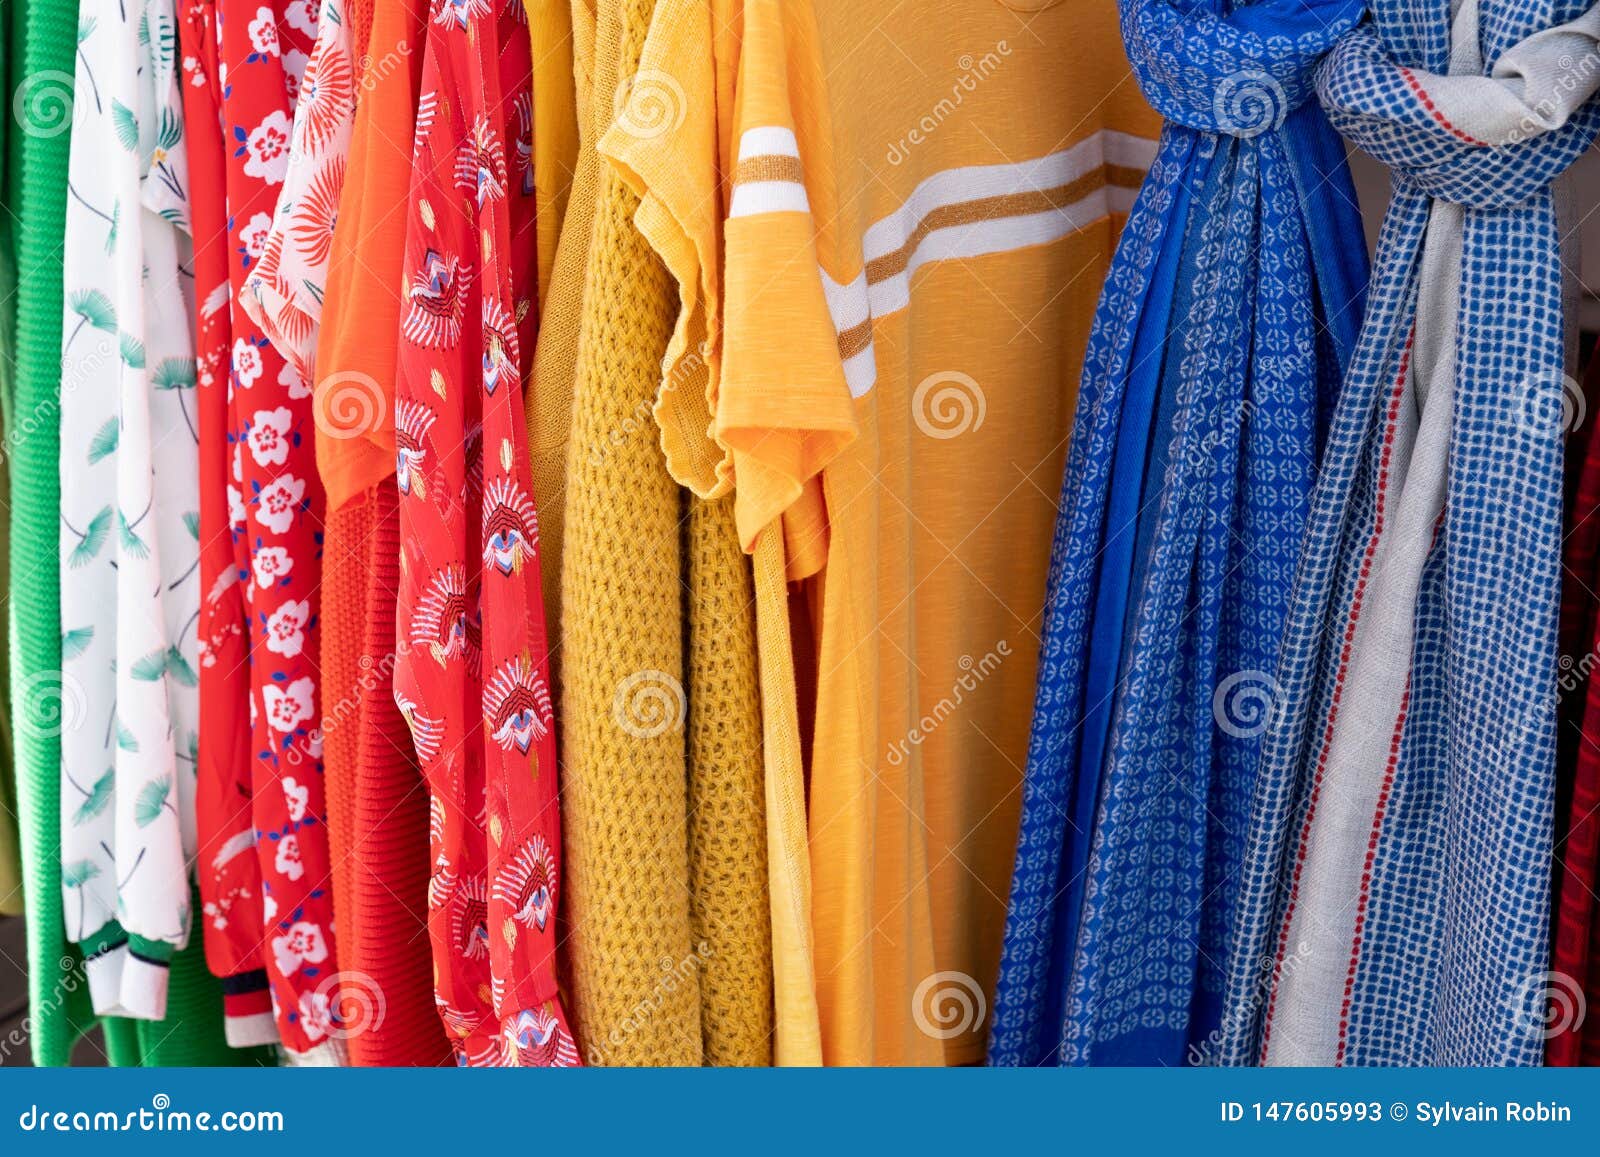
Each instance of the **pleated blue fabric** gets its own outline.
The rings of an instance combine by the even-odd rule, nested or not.
[[[1313,98],[1316,61],[1362,17],[1361,0],[1275,0],[1235,6],[1212,0],[1121,0],[1123,36],[1142,92],[1167,120],[1158,153],[1125,229],[1098,308],[1084,369],[1053,551],[1021,827],[990,1045],[990,1064],[1178,1064],[1203,1058],[1218,1038],[1233,893],[1292,571],[1312,489],[1322,432],[1359,325],[1367,254],[1342,147]]]
[[[1374,0],[1374,22],[1346,35],[1319,72],[1320,99],[1338,130],[1392,168],[1395,195],[1383,226],[1367,315],[1332,425],[1308,525],[1260,767],[1238,907],[1219,1057],[1222,1063],[1500,1065],[1539,1063],[1545,1034],[1561,513],[1565,330],[1553,181],[1593,141],[1600,122],[1600,8],[1565,0]]]

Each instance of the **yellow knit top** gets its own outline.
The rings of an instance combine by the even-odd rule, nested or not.
[[[640,201],[619,173],[601,161],[592,144],[616,119],[633,128],[629,92],[655,0],[619,0],[589,13],[580,2],[574,9],[580,147],[546,309],[535,381],[535,463],[547,495],[564,497],[561,572],[563,795],[573,1000],[584,1059],[602,1064],[765,1064],[771,1061],[772,1005],[760,718],[751,571],[737,540],[730,501],[710,503],[685,495],[667,470],[651,411],[678,303],[669,273],[634,223]],[[567,418],[564,475],[549,474],[562,418]]]

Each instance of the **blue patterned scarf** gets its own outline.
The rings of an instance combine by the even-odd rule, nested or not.
[[[1550,184],[1593,140],[1600,121],[1600,5],[1581,18],[1584,0],[1375,0],[1375,23],[1347,35],[1321,68],[1318,93],[1336,128],[1392,168],[1395,195],[1382,230],[1369,309],[1334,418],[1308,524],[1262,756],[1238,908],[1219,1060],[1236,1064],[1538,1064],[1543,1048],[1555,724],[1564,342],[1558,236]]]
[[[1361,18],[1362,0],[1274,0],[1231,7],[1207,0],[1121,0],[1123,33],[1141,90],[1167,122],[1158,154],[1125,229],[1099,306],[1086,360],[1055,537],[1021,829],[990,1047],[990,1064],[1184,1064],[1215,1043],[1226,974],[1230,884],[1241,858],[1260,732],[1322,431],[1358,326],[1367,254],[1341,145],[1312,98],[1315,62]]]

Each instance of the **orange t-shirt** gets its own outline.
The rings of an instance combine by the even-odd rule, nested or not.
[[[765,708],[780,1060],[856,1064],[964,1063],[982,1060],[1009,890],[1052,528],[1080,366],[1102,280],[1160,128],[1129,74],[1112,0],[971,0],[928,12],[886,0],[663,0],[629,98],[601,145],[645,196],[636,220],[679,279],[684,305],[657,408],[669,463],[683,482],[706,494],[734,487],[740,537],[756,555]],[[815,649],[798,666],[788,648],[803,640]],[[814,694],[794,673],[815,669]],[[785,577],[803,597],[782,598]]]

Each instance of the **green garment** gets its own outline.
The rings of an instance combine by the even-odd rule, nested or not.
[[[77,14],[73,0],[12,0],[8,54],[11,86],[17,118],[7,143],[7,206],[16,219],[15,363],[9,426],[12,559],[26,561],[10,573],[10,638],[13,728],[28,931],[31,1038],[36,1065],[64,1065],[74,1041],[93,1021],[78,955],[64,935],[59,847],[60,741],[49,714],[61,710],[58,566],[58,468],[60,359],[63,301],[61,257]]]
[[[62,698],[59,599],[59,403],[63,305],[62,266],[72,85],[78,16],[76,0],[0,0],[0,26],[5,34],[4,71],[16,119],[6,125],[4,201],[0,219],[0,338],[16,355],[0,379],[6,437],[4,457],[11,497],[9,596],[10,708],[28,939],[31,1040],[35,1065],[67,1065],[74,1043],[95,1024],[80,953],[65,937],[59,845]],[[230,1050],[223,1041],[221,984],[206,971],[201,931],[195,928],[187,949],[173,957],[166,1018],[156,1023],[105,1018],[106,1054],[115,1065],[224,1065],[273,1063],[270,1050]],[[4,895],[4,836],[0,834],[0,895]]]
[[[24,910],[16,790],[10,737],[8,648],[5,616],[0,616],[0,915],[20,915]],[[16,240],[10,212],[0,212],[0,510],[10,507],[10,475],[8,435],[12,428],[13,370],[12,352],[15,347]],[[16,167],[10,145],[13,120],[0,117],[0,158],[6,158],[0,169],[0,206],[11,209]],[[17,43],[11,32],[16,16],[12,0],[0,0],[0,32],[9,46]],[[10,92],[14,67],[8,51],[0,53],[0,91]],[[0,534],[0,584],[9,584],[9,532]]]

